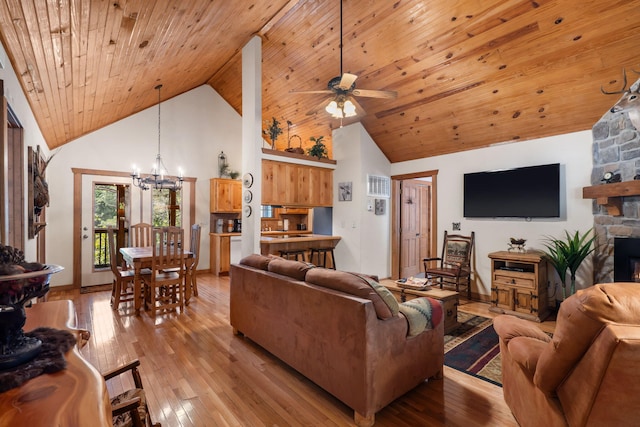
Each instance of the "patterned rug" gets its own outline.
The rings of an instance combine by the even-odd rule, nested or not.
[[[445,337],[445,365],[465,373],[479,378],[494,384],[501,386],[501,362],[499,344],[499,339],[492,325],[492,320],[484,317],[458,312],[458,320],[461,325]]]

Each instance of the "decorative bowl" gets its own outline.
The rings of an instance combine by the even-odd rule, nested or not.
[[[24,304],[37,297],[43,296],[48,292],[51,275],[65,269],[58,265],[45,265],[44,269],[18,274],[0,276],[0,370],[11,368],[27,361],[39,354],[41,347],[40,340],[25,336],[22,329],[26,321],[26,314],[24,308]]]

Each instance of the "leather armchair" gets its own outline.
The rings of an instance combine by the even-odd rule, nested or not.
[[[531,323],[515,317],[503,315],[494,318],[494,327],[500,338],[503,390],[505,400],[520,426],[594,426],[613,425],[617,426],[636,425],[640,417],[640,405],[638,399],[640,395],[640,283],[611,283],[597,285],[577,292],[562,303],[557,317],[556,328],[552,338]]]

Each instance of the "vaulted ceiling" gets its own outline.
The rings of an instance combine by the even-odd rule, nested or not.
[[[623,67],[636,80],[631,68],[640,69],[640,0],[428,0],[343,0],[343,71],[357,74],[356,88],[398,91],[397,99],[357,98],[367,115],[357,117],[390,161],[395,162],[478,148],[505,141],[519,141],[588,129],[615,103],[618,97],[601,94],[600,87],[610,91],[621,89]],[[47,142],[52,149],[158,103],[155,85],[163,83],[162,99],[170,98],[204,84],[210,85],[241,114],[241,48],[255,35],[261,36],[263,52],[263,118],[293,123],[290,134],[300,135],[306,146],[309,137],[323,135],[330,142],[331,130],[342,123],[323,112],[307,115],[326,95],[289,93],[293,90],[323,90],[331,78],[340,75],[340,0],[194,0],[186,1],[164,0],[0,0],[0,36]],[[278,140],[277,149],[287,148],[286,132]]]

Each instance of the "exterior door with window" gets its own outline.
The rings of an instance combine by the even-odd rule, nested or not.
[[[109,249],[107,235],[107,227],[112,226],[116,231],[118,243],[122,246],[128,246],[128,230],[131,213],[131,202],[130,179],[103,177],[94,177],[86,174],[83,178],[82,211],[82,287],[106,284],[112,283],[113,278],[110,268]]]

